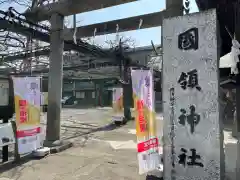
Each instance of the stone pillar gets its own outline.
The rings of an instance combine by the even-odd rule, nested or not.
[[[58,14],[53,14],[50,20],[51,24],[50,47],[50,68],[49,70],[48,101],[47,126],[46,135],[46,142],[47,144],[51,144],[56,141],[61,139],[60,138],[60,125],[61,103],[62,94],[63,68],[63,52],[64,44],[63,35],[64,21],[64,17]]]
[[[202,13],[175,18],[171,18],[163,21],[163,51],[164,49],[163,58],[163,98],[164,106],[163,110],[164,124],[163,134],[164,138],[163,146],[164,156],[164,180],[174,180],[193,179],[204,180],[209,179],[220,180],[224,180],[224,168],[223,141],[220,112],[219,97],[219,76],[218,71],[219,65],[217,27],[217,16],[215,10],[210,10]],[[189,37],[190,34],[195,37],[191,44],[186,43]],[[210,34],[212,38],[204,38]]]
[[[164,18],[168,18],[178,16],[182,16],[183,14],[183,0],[166,0],[166,12],[164,16]],[[161,27],[161,45],[163,45],[163,32]],[[162,94],[161,95],[161,99],[163,99]]]
[[[237,155],[236,170],[236,180],[240,177],[240,139],[238,135],[237,149]]]
[[[164,18],[166,18],[178,16],[182,16],[183,14],[183,0],[168,0],[164,1],[166,2],[166,13],[164,14]],[[162,29],[164,28],[161,28],[161,45],[163,45],[163,36]],[[163,93],[161,93],[161,102],[163,99]],[[162,176],[161,172],[156,174],[158,175],[156,176]],[[163,103],[161,108],[162,109],[163,107]],[[162,86],[162,81],[161,84]],[[162,75],[161,77],[163,77]]]

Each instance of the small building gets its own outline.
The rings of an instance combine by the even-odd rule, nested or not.
[[[88,80],[90,79],[70,78],[64,78],[63,81],[62,97],[63,99],[67,97],[69,98],[69,101],[65,103],[71,105],[75,101],[77,102],[77,106],[86,107],[107,106],[112,106],[112,92],[110,87],[113,87],[118,82],[116,78],[100,79],[94,79]],[[47,92],[48,90],[48,78],[46,77],[42,77],[42,92]]]

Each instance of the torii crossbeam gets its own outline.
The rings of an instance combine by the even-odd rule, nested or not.
[[[96,10],[113,6],[121,5],[121,4],[133,2],[138,0],[63,0],[43,6],[40,6],[33,9],[25,12],[24,15],[29,18],[36,21],[41,21],[50,19],[51,15],[55,13],[57,13],[63,16],[68,16],[85,12]]]

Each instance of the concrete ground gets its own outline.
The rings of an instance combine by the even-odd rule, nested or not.
[[[110,108],[100,108],[96,109],[63,109],[62,114],[62,122],[61,127],[62,138],[73,142],[74,146],[67,150],[57,154],[53,154],[39,160],[34,160],[32,159],[21,164],[4,170],[0,166],[0,180],[72,180],[110,180],[114,179],[119,180],[139,180],[154,179],[143,175],[138,175],[138,169],[136,149],[136,143],[135,126],[134,121],[129,122],[128,124],[119,128],[113,125],[110,125],[112,112]],[[227,180],[237,180],[235,177],[235,165],[237,149],[236,148],[236,140],[231,136],[231,132],[227,128],[224,132],[225,138],[226,168]],[[151,174],[161,176],[161,171],[157,171]],[[43,116],[42,120],[42,124],[45,124],[46,117]],[[160,118],[161,114],[158,114],[158,118]]]
[[[114,179],[119,180],[145,180],[147,175],[139,176],[138,174],[138,170],[136,148],[136,137],[134,127],[134,121],[130,122],[125,126],[119,128],[108,123],[111,122],[111,108],[102,108],[100,109],[63,109],[62,114],[62,138],[74,142],[74,146],[67,150],[57,154],[53,154],[39,160],[34,160],[32,159],[23,164],[1,172],[0,179],[5,178],[13,180],[84,180],[97,180],[101,179],[110,180]],[[45,118],[43,118],[42,123],[45,124]]]

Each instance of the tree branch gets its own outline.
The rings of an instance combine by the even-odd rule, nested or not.
[[[12,44],[4,42],[1,42],[0,40],[0,44],[5,46],[12,47],[19,47],[17,48],[21,47],[23,47],[17,44]]]

